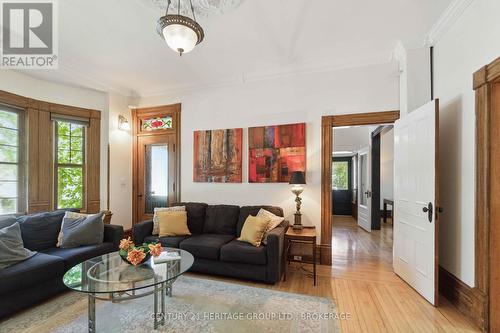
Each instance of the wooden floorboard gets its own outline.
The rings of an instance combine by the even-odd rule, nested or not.
[[[441,305],[436,309],[395,274],[392,268],[392,225],[389,220],[388,224],[381,223],[383,229],[369,233],[358,227],[355,220],[350,217],[333,216],[332,266],[318,266],[318,275],[317,286],[313,286],[312,280],[301,268],[301,264],[291,264],[286,282],[269,285],[197,274],[189,274],[207,278],[227,281],[264,288],[330,298],[335,301],[338,313],[347,313],[351,315],[348,320],[338,322],[342,332],[448,332],[481,332],[444,298],[440,298]]]

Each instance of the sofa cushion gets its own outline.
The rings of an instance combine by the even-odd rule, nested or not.
[[[239,240],[234,240],[222,246],[220,252],[220,261],[243,263],[248,264],[265,265],[267,262],[267,256],[266,247],[262,246],[256,247],[246,242],[238,241]]]
[[[212,234],[203,234],[201,235],[196,235],[184,240],[180,244],[180,248],[189,252],[194,256],[200,258],[211,259],[215,260],[219,259],[220,248],[225,244],[231,241],[235,237],[230,235]]]
[[[204,226],[203,233],[210,233],[236,236],[236,226],[238,222],[239,210],[239,206],[229,205],[209,205],[206,210],[206,217]]]
[[[60,277],[64,274],[65,270],[64,262],[61,258],[41,253],[38,253],[26,260],[7,268],[0,270],[0,294],[24,289],[41,284],[43,282]]]
[[[180,203],[177,203],[173,206],[183,206],[186,208],[188,221],[188,228],[192,234],[199,234],[203,233],[203,230],[205,221],[207,204],[203,203],[191,202],[184,202]]]
[[[284,216],[282,208],[274,206],[259,205],[257,206],[242,206],[240,209],[239,217],[237,225],[237,236],[240,237],[242,229],[247,217],[250,215],[254,216],[258,216],[257,215],[260,209],[264,209],[274,214],[275,215],[283,217]]]
[[[54,247],[47,249],[43,250],[42,252],[49,255],[61,258],[64,262],[66,271],[77,264],[89,259],[112,252],[117,251],[116,246],[112,243],[106,242],[97,245],[93,245],[83,246],[72,248],[62,248]]]
[[[164,248],[165,247],[179,248],[179,246],[180,242],[184,240],[190,236],[177,236],[161,237],[150,235],[152,236],[149,236],[145,237],[144,242],[160,242]]]
[[[28,259],[37,253],[26,249],[23,244],[20,227],[18,223],[14,223],[13,225],[0,229],[0,269],[4,269],[16,264],[20,262]]]
[[[20,225],[24,246],[29,249],[34,251],[38,251],[52,247],[56,245],[58,236],[61,226],[62,220],[65,214],[65,210],[59,210],[57,211],[20,216],[17,219]]]
[[[72,248],[82,246],[97,245],[103,243],[104,233],[104,225],[103,220],[104,212],[97,214],[93,214],[77,217],[70,217],[65,215],[61,226],[60,239],[59,237],[60,243],[56,245],[63,248]]]

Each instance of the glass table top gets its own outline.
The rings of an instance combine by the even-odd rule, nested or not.
[[[154,286],[174,279],[181,275],[192,267],[194,260],[193,256],[188,252],[180,249],[164,248],[164,252],[169,252],[169,260],[161,263],[155,263],[152,257],[145,263],[138,266],[134,266],[127,263],[120,257],[119,252],[115,252],[93,258],[79,264],[73,267],[65,273],[63,280],[64,284],[69,288],[75,291],[90,293],[110,293],[131,291]]]

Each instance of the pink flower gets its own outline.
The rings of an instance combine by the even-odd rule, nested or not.
[[[152,256],[157,257],[162,253],[163,249],[161,244],[159,243],[155,244],[148,244],[148,247]]]
[[[142,249],[133,249],[128,252],[127,259],[131,264],[135,266],[139,265],[146,256],[146,255]]]
[[[123,239],[120,241],[119,248],[122,250],[129,251],[133,246],[134,248],[134,243],[132,241],[130,237],[126,238],[128,239]]]

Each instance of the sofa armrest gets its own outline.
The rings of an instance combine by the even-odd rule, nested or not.
[[[289,223],[285,220],[277,227],[268,233],[266,249],[267,253],[267,283],[274,283],[278,282],[281,278],[283,267],[284,261],[283,257],[284,253],[284,240],[286,231]]]
[[[124,230],[123,226],[107,224],[105,224],[104,227],[104,242],[110,242],[116,245],[117,249],[118,247],[121,239],[123,239],[124,235]]]
[[[137,244],[142,244],[144,241],[145,237],[149,236],[152,234],[153,228],[153,222],[154,221],[151,220],[143,222],[134,225],[133,228],[133,241]]]

